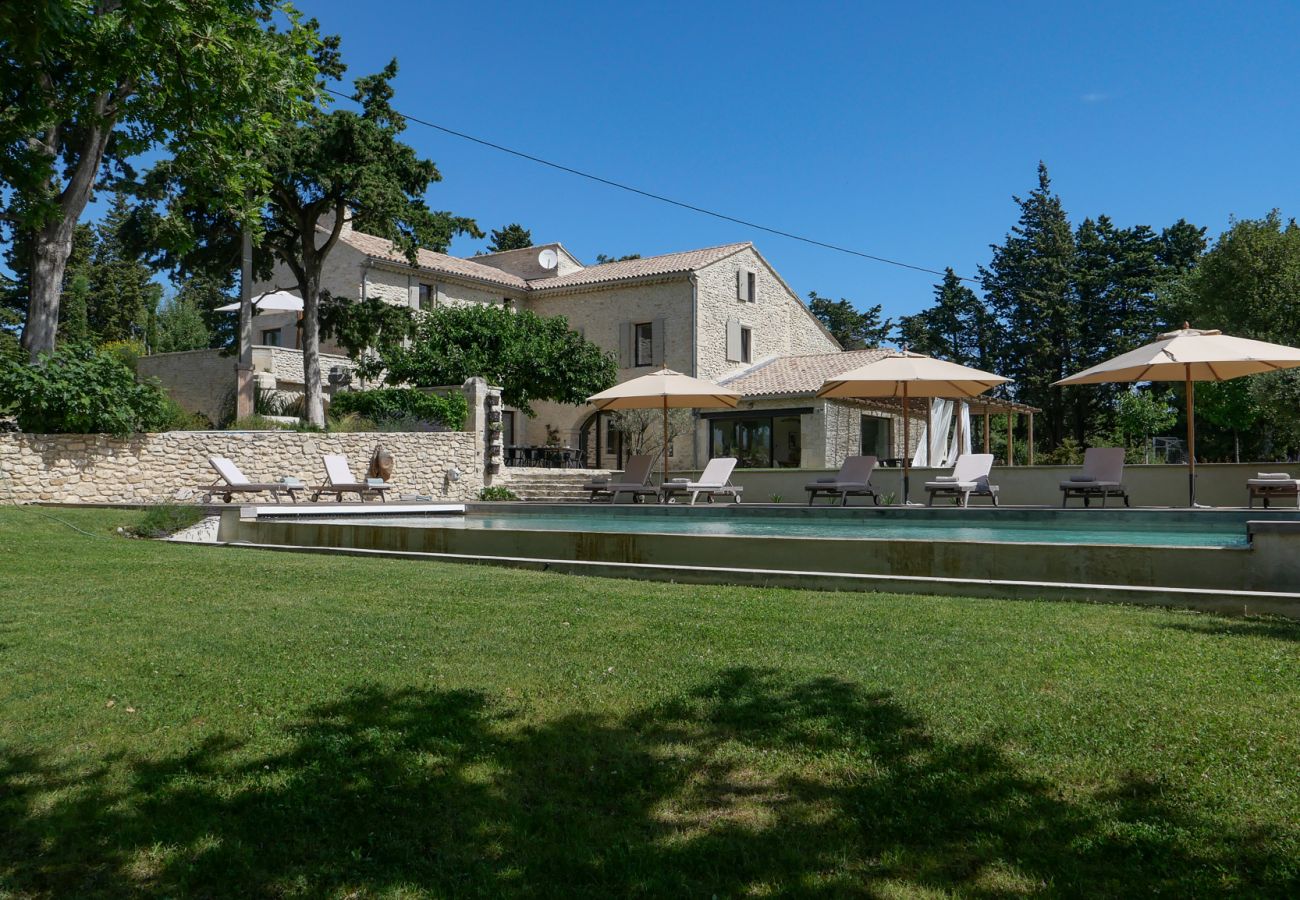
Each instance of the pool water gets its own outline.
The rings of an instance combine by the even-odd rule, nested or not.
[[[571,513],[476,513],[463,516],[358,516],[312,519],[323,523],[404,527],[497,530],[577,531],[581,532],[784,537],[793,538],[1089,544],[1117,544],[1141,546],[1242,547],[1249,545],[1244,522],[1232,520],[1119,524],[1056,521],[1037,523],[1022,521],[967,523],[918,519],[800,518],[778,516],[604,515],[594,510]]]

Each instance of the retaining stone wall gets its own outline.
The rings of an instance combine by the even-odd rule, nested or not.
[[[215,475],[207,461],[210,455],[229,456],[251,481],[274,481],[288,474],[314,485],[324,481],[323,454],[345,453],[355,476],[362,477],[375,446],[380,443],[394,453],[393,495],[415,494],[456,502],[474,498],[484,485],[483,446],[476,434],[468,432],[416,433],[363,433],[221,432],[150,433],[122,439],[104,435],[62,435],[0,434],[0,500],[13,501],[132,503],[163,502],[200,497],[199,486],[213,482]],[[453,484],[445,476],[455,466],[463,475]]]

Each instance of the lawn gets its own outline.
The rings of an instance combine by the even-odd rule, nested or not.
[[[764,895],[787,894],[902,896],[1293,894],[1300,892],[1300,624],[1125,607],[669,585],[450,565],[169,545],[116,535],[137,512],[0,508],[0,896]]]

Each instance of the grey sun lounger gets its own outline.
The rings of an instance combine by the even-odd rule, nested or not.
[[[952,475],[942,476],[925,484],[925,489],[928,494],[928,505],[932,505],[936,496],[951,496],[963,507],[968,506],[970,496],[989,496],[994,506],[998,506],[998,486],[988,481],[994,458],[992,454],[965,454],[958,457]]]
[[[694,505],[698,497],[703,493],[709,503],[713,503],[716,496],[730,496],[738,503],[742,500],[743,486],[731,485],[730,478],[737,463],[737,458],[718,458],[710,460],[701,474],[699,480],[694,482],[684,479],[668,481],[661,486],[661,494],[665,503],[673,502],[676,497],[690,494],[690,504]]]
[[[1295,497],[1297,508],[1300,508],[1300,479],[1295,478],[1286,473],[1258,473],[1257,477],[1247,480],[1249,508],[1254,508],[1256,499],[1262,499],[1264,509],[1269,508],[1271,499],[1282,497]]]
[[[1122,498],[1126,507],[1131,505],[1127,489],[1123,482],[1123,474],[1126,452],[1124,448],[1108,448],[1094,447],[1086,449],[1081,472],[1060,483],[1062,494],[1062,508],[1072,496],[1082,498],[1084,507],[1089,506],[1092,498],[1100,496],[1104,508],[1108,496],[1114,495]]]
[[[221,497],[229,504],[236,494],[270,493],[275,502],[280,503],[282,496],[288,497],[291,502],[297,502],[296,492],[307,490],[306,486],[294,479],[281,482],[251,482],[229,457],[211,456],[208,461],[218,475],[218,480],[209,485],[202,485],[201,490],[206,491],[202,502],[208,502],[214,497]]]
[[[826,495],[834,501],[838,496],[841,506],[846,506],[849,496],[870,496],[876,506],[880,501],[879,493],[869,482],[878,461],[876,456],[848,456],[835,476],[821,478],[807,484],[804,489],[809,493],[808,505],[812,506],[818,495]]]
[[[372,497],[378,497],[382,502],[386,502],[386,493],[392,486],[378,479],[357,480],[351,473],[346,456],[339,454],[328,454],[323,457],[328,483],[313,488],[312,501],[319,500],[322,495],[333,495],[341,503],[345,494],[356,493],[361,501],[365,502]]]
[[[641,502],[644,497],[657,495],[658,489],[649,484],[654,464],[658,455],[630,455],[623,473],[616,480],[594,479],[583,486],[583,490],[590,492],[589,503],[606,498],[612,503],[617,502],[620,495],[629,495],[633,502]]]

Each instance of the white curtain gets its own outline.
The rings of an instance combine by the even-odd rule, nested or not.
[[[936,398],[931,401],[930,416],[932,430],[922,424],[922,435],[912,461],[912,466],[945,468],[954,465],[958,455],[971,453],[971,418],[968,404]],[[960,420],[960,429],[954,427],[955,411]],[[958,447],[958,431],[962,436]]]
[[[971,453],[972,448],[971,437],[971,421],[969,404],[962,402],[958,402],[959,411],[958,418],[960,424],[959,428],[954,428],[948,444],[948,451],[942,464],[944,467],[955,465],[958,455]],[[960,446],[958,446],[958,433],[961,437]]]

